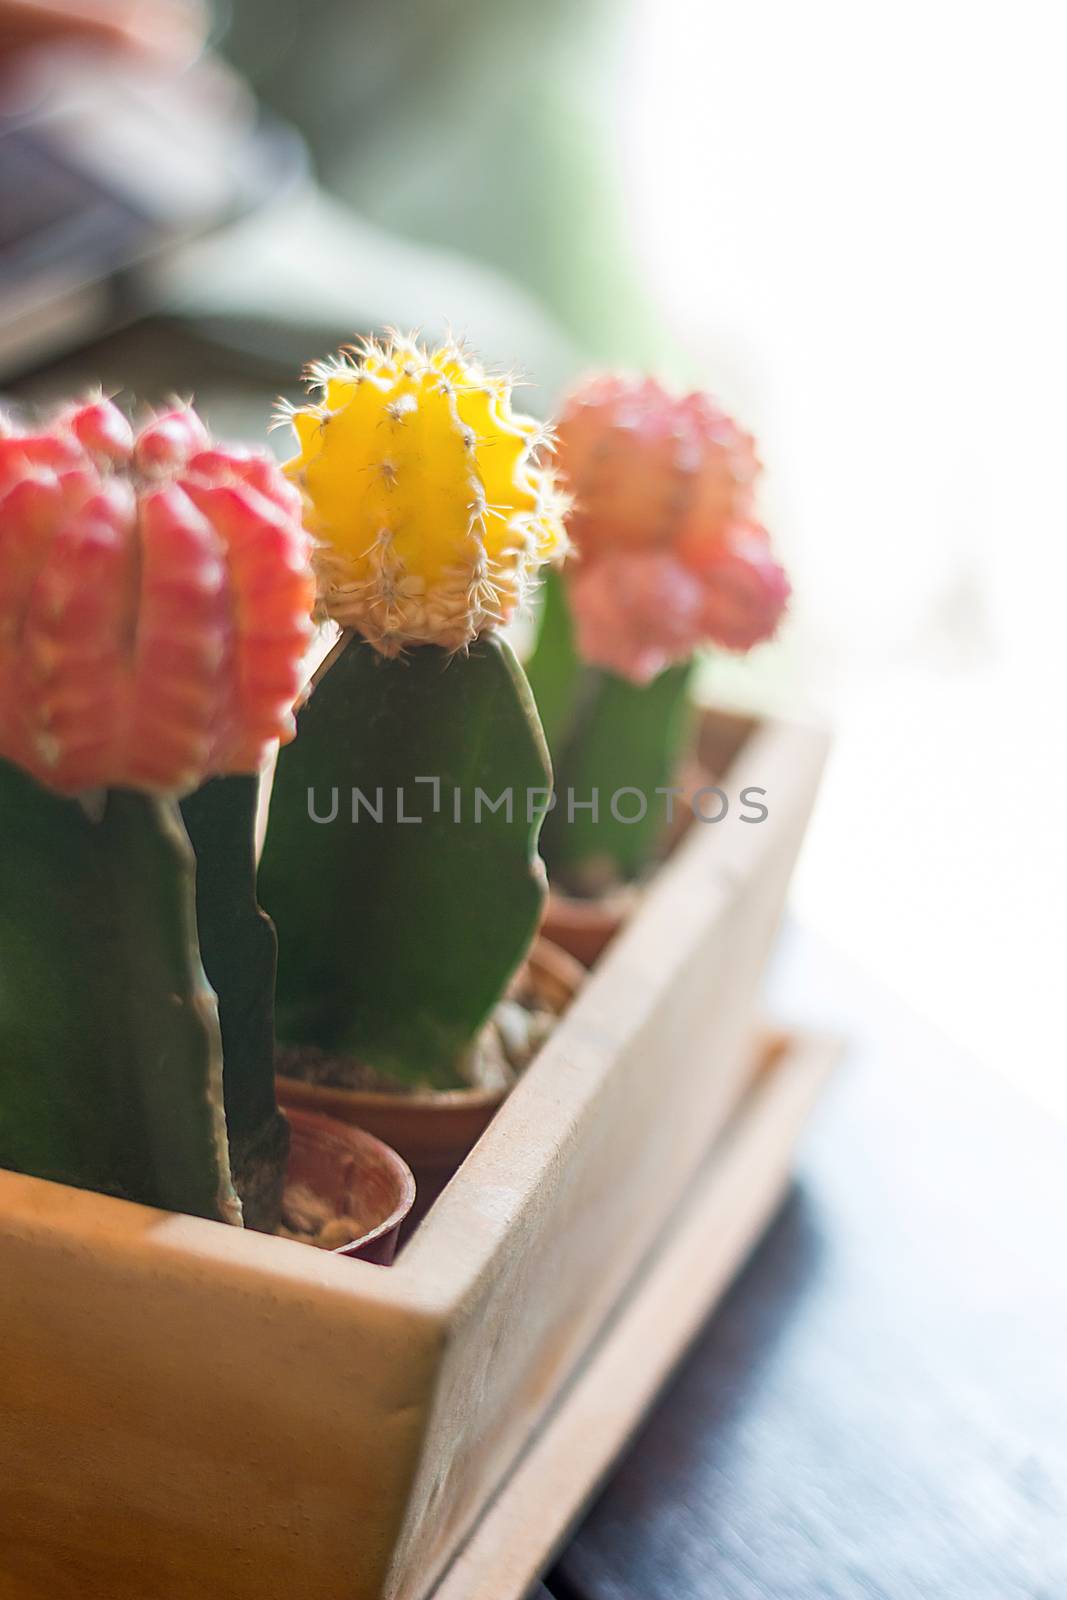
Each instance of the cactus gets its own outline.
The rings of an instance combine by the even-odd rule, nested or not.
[[[651,858],[670,810],[663,793],[674,780],[688,728],[689,663],[701,643],[742,652],[773,635],[788,600],[789,586],[764,530],[753,519],[753,493],[759,467],[752,440],[703,393],[672,398],[655,381],[602,377],[577,388],[565,407],[559,430],[561,465],[576,499],[571,526],[577,557],[548,594],[538,646],[528,669],[537,699],[548,709],[560,804],[545,825],[542,849],[559,883],[585,893],[637,875]],[[645,805],[628,795],[622,817],[612,812],[611,799],[621,789],[637,790]],[[579,807],[597,793],[597,818]]]
[[[538,646],[529,665],[530,682],[539,708],[549,708],[546,733],[558,776],[555,806],[545,818],[540,847],[557,885],[592,895],[637,877],[653,857],[669,811],[665,796],[655,792],[672,784],[692,726],[689,692],[693,669],[689,661],[671,666],[643,685],[584,663],[578,653],[562,576],[551,573],[546,583]],[[611,798],[623,790],[638,791],[647,801],[642,815],[635,794],[620,797],[617,808],[624,821],[611,813]],[[594,793],[599,797],[595,815],[587,807]]]
[[[306,554],[297,498],[267,457],[211,449],[202,423],[189,408],[167,413],[119,444],[113,440],[127,425],[114,407],[100,401],[33,435],[0,428],[0,618],[0,752],[54,790],[71,795],[108,784],[159,793],[187,792],[210,774],[256,770],[276,738],[293,737],[292,703],[300,687],[300,664],[308,636]],[[82,442],[86,415],[107,417],[106,449]]]
[[[311,365],[307,376],[318,399],[303,408],[287,408],[301,451],[288,467],[305,492],[309,528],[321,539],[316,555],[323,612],[343,627],[355,629],[387,658],[421,643],[456,651],[509,619],[521,605],[538,566],[563,554],[562,502],[551,474],[538,464],[538,452],[551,438],[535,421],[511,411],[511,381],[489,375],[458,346],[451,343],[431,353],[395,334],[385,345],[367,341],[360,354]]]
[[[135,437],[118,409],[103,399],[65,409],[48,427],[35,431],[0,424],[0,901],[0,1046],[6,1066],[0,1090],[0,1162],[26,1172],[232,1222],[241,1218],[231,1181],[223,1106],[223,1053],[216,1005],[199,954],[194,857],[174,798],[216,773],[253,772],[277,738],[292,737],[292,705],[309,634],[310,578],[297,498],[268,458],[217,450],[191,408],[177,408],[149,422]],[[270,1061],[262,1059],[257,1106],[270,1091]],[[251,821],[247,818],[246,875],[251,873]]]
[[[547,442],[543,428],[511,412],[509,383],[490,377],[454,345],[431,353],[397,338],[367,345],[361,358],[311,368],[316,403],[290,412],[301,449],[287,468],[304,493],[307,523],[316,537],[321,611],[346,629],[299,716],[299,738],[279,756],[260,874],[260,896],[280,929],[278,1028],[282,1041],[357,1058],[401,1082],[461,1085],[473,1040],[535,934],[546,886],[535,843],[551,780],[544,743],[528,687],[510,649],[492,634],[519,607],[541,561],[565,549],[559,492],[538,454]],[[490,810],[509,790],[511,809]]]
[[[655,379],[600,375],[578,385],[566,399],[559,426],[559,469],[577,498],[568,529],[580,553],[589,557],[626,550],[676,546],[687,534],[714,543],[730,524],[749,517],[760,466],[753,440],[702,391],[674,398]]]
[[[298,718],[298,736],[277,767],[258,892],[279,928],[278,1032],[281,1040],[358,1058],[397,1080],[449,1087],[463,1081],[462,1059],[536,932],[545,891],[535,838],[552,779],[526,682],[509,648],[490,635],[452,659],[432,646],[414,649],[401,661],[385,661],[364,639],[344,635]],[[478,790],[492,803],[510,791],[510,807],[492,811]]]

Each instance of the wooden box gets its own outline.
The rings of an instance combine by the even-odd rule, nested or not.
[[[0,1171],[0,1598],[8,1600],[423,1600],[446,1569],[627,1291],[667,1252],[703,1160],[746,1087],[756,992],[818,781],[826,743],[820,734],[773,720],[752,724],[720,782],[731,796],[750,784],[766,790],[767,821],[693,824],[551,1038],[392,1270]],[[722,722],[727,749],[738,746],[736,723]]]

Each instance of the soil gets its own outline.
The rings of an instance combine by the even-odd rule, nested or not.
[[[498,1003],[466,1062],[461,1064],[462,1087],[490,1090],[509,1089],[536,1054],[557,1021],[528,981]],[[354,1057],[340,1056],[313,1045],[279,1045],[275,1056],[278,1072],[311,1084],[364,1092],[410,1094],[424,1092],[425,1084],[401,1082]]]
[[[333,1207],[304,1184],[289,1184],[284,1192],[282,1208],[282,1221],[277,1230],[278,1236],[296,1240],[327,1251],[332,1251],[360,1238],[366,1231],[365,1224],[350,1216],[338,1216]]]

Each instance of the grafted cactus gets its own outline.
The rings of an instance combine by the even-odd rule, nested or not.
[[[216,773],[254,772],[276,739],[288,739],[310,625],[311,580],[297,497],[267,457],[215,449],[195,413],[182,407],[151,420],[135,437],[117,407],[103,400],[69,408],[43,429],[0,425],[0,873],[0,1165],[198,1214],[238,1221],[223,1111],[223,1058],[215,995],[204,977],[198,944],[194,857],[174,798]],[[270,1047],[259,1056],[258,1106],[270,1092]],[[252,880],[251,818],[247,818],[246,874]]]
[[[433,352],[398,338],[366,346],[361,357],[312,367],[313,404],[290,412],[301,448],[287,469],[303,491],[308,525],[316,537],[321,611],[346,629],[300,714],[298,739],[278,759],[260,875],[260,897],[279,928],[278,1025],[282,1041],[354,1057],[399,1080],[445,1086],[463,1082],[465,1054],[535,934],[546,886],[535,844],[551,781],[540,724],[522,672],[507,645],[492,635],[519,607],[539,565],[565,549],[560,496],[542,459],[546,430],[511,411],[508,381],[491,377],[454,344]]]
[[[566,402],[559,427],[561,469],[576,503],[570,525],[576,558],[548,590],[539,645],[530,664],[530,679],[546,717],[562,803],[546,822],[542,848],[557,880],[584,891],[635,876],[647,862],[664,827],[663,790],[671,785],[686,735],[690,666],[695,649],[704,644],[742,652],[774,635],[790,594],[788,580],[771,553],[769,536],[753,517],[754,488],[760,468],[752,439],[703,392],[673,397],[654,380],[607,375],[578,386]],[[610,811],[610,798],[622,788],[639,791],[647,806],[638,820],[622,820]],[[566,796],[587,800],[597,794],[598,814],[566,806]]]

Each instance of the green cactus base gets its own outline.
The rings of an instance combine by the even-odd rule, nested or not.
[[[347,635],[321,670],[309,700],[299,715],[297,738],[279,754],[259,883],[260,897],[280,932],[277,1023],[280,1040],[355,1056],[401,1082],[447,1087],[463,1082],[458,1066],[535,935],[546,891],[536,844],[550,773],[541,730],[525,678],[508,646],[490,636],[462,656],[427,646],[386,661],[357,635]],[[509,792],[512,800],[493,811],[487,805]]]
[[[541,846],[551,876],[563,889],[591,895],[636,878],[653,862],[667,828],[671,803],[664,791],[673,783],[692,723],[689,696],[690,669],[687,665],[666,670],[649,685],[639,686],[594,669],[583,669],[580,709],[558,760],[557,805],[545,820]],[[596,814],[586,804],[596,795]]]
[[[564,580],[559,570],[551,569],[546,572],[541,587],[536,648],[526,665],[527,677],[536,703],[558,781],[559,771],[557,756],[564,748],[575,720],[585,669],[578,655]]]
[[[230,1179],[222,1096],[222,1053],[214,996],[206,982],[197,951],[193,854],[172,802],[117,789],[93,796],[91,806],[49,793],[9,763],[0,762],[0,1166],[194,1215],[239,1223],[240,1209]]]
[[[551,877],[561,888],[590,895],[635,878],[651,864],[666,830],[671,802],[661,791],[672,785],[692,727],[690,689],[693,667],[688,663],[667,669],[649,685],[636,685],[583,663],[576,653],[564,582],[556,573],[547,579],[538,642],[528,668],[531,685],[544,716],[556,777],[557,804],[545,821],[540,845]],[[595,816],[588,804],[596,796]]]

